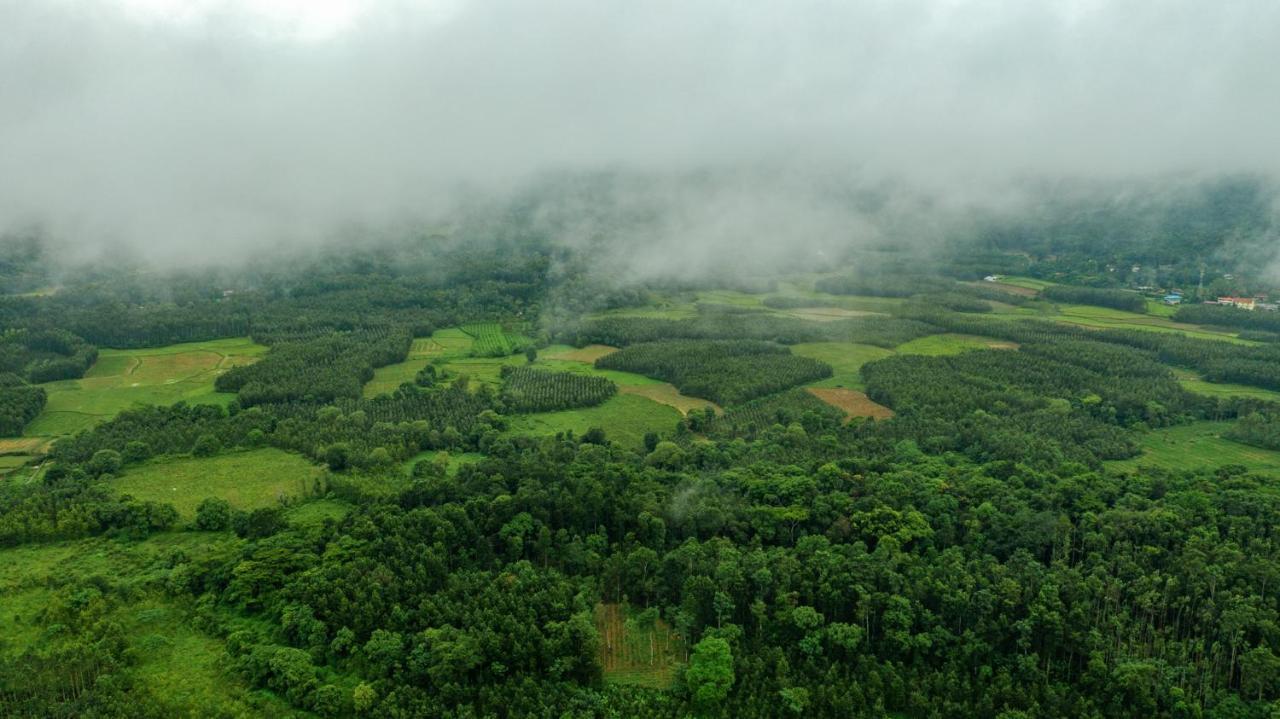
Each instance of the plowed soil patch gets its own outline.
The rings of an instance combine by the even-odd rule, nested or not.
[[[893,416],[893,411],[871,400],[862,392],[845,388],[823,388],[809,387],[808,391],[825,402],[844,411],[848,417],[869,417],[877,419],[885,419]]]

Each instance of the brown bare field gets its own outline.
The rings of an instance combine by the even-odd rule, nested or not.
[[[595,622],[600,638],[600,661],[606,680],[617,683],[637,685],[665,689],[672,684],[676,664],[684,659],[684,645],[680,638],[664,620],[656,619],[649,626],[641,626],[634,614],[628,622],[627,613],[621,604],[598,604],[595,609]]]
[[[876,419],[886,419],[893,416],[893,411],[872,401],[862,392],[845,388],[827,388],[809,387],[808,391],[823,401],[845,412],[847,417],[868,417]]]
[[[987,343],[987,347],[993,349],[1016,350],[1020,348],[1019,343],[1008,341],[992,341]]]
[[[575,361],[592,364],[598,359],[618,351],[616,347],[606,345],[592,344],[585,347],[547,355],[547,359]]]
[[[12,438],[0,439],[0,455],[15,454],[40,454],[45,450],[50,442],[50,440],[40,437],[32,438]]]
[[[716,404],[708,400],[682,395],[671,383],[659,383],[630,386],[621,384],[618,388],[620,393],[638,395],[659,403],[673,407],[685,415],[692,411],[699,411],[708,406],[712,407],[717,414],[723,414],[723,410]]]

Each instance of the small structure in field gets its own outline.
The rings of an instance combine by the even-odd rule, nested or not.
[[[1167,305],[1177,305],[1181,303],[1182,299],[1182,295],[1176,294],[1170,293],[1172,294],[1165,295],[1163,299],[1163,303]]]

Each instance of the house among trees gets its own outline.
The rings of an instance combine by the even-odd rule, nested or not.
[[[1251,311],[1255,309],[1257,302],[1256,298],[1232,297],[1219,297],[1216,304],[1230,306]]]
[[[1177,305],[1181,303],[1182,299],[1182,295],[1177,293],[1171,293],[1163,296],[1163,303],[1167,305]]]

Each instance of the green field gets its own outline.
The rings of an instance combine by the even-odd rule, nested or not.
[[[933,356],[951,355],[973,350],[996,349],[1013,349],[1015,344],[987,337],[949,333],[921,337],[903,344],[896,348],[897,353]]]
[[[1190,470],[1215,467],[1231,464],[1243,465],[1253,471],[1272,473],[1280,477],[1280,452],[1258,448],[1221,438],[1221,434],[1232,425],[1231,421],[1202,421],[1151,431],[1142,437],[1143,454],[1136,458],[1106,463],[1108,467],[1130,470],[1145,466],[1149,466],[1172,470]]]
[[[579,435],[596,426],[605,430],[607,438],[622,445],[634,448],[641,446],[646,432],[670,433],[681,418],[680,412],[674,408],[640,396],[622,393],[613,397],[603,404],[588,408],[529,414],[511,418],[510,426],[505,434],[545,435],[571,431]]]
[[[1014,276],[1007,276],[1000,279],[998,283],[1038,291],[1039,291],[1056,284],[1052,282],[1028,277]]]
[[[155,535],[142,542],[124,542],[98,538],[35,545],[0,550],[0,595],[4,598],[0,621],[0,646],[14,654],[32,647],[48,648],[67,632],[48,631],[57,620],[40,617],[48,613],[55,617],[77,601],[72,597],[92,584],[102,588],[107,597],[89,614],[119,625],[137,663],[131,670],[140,690],[160,703],[169,716],[305,716],[271,693],[252,690],[238,673],[229,668],[224,641],[196,630],[190,619],[189,608],[170,599],[162,589],[173,557],[198,557],[216,560],[232,558],[243,542],[230,533],[174,532]]]
[[[1062,305],[1059,309],[1059,314],[1055,317],[1057,321],[1089,327],[1106,328],[1131,329],[1171,332],[1182,332],[1187,336],[1246,344],[1256,344],[1249,341],[1238,339],[1234,332],[1212,330],[1201,326],[1174,322],[1167,318],[1101,307],[1085,305]]]
[[[791,349],[794,354],[822,361],[831,366],[834,372],[832,377],[810,384],[815,387],[842,387],[856,389],[864,389],[860,371],[863,364],[894,355],[892,350],[862,344],[839,342],[818,342],[792,345]]]
[[[519,333],[504,328],[501,324],[494,322],[480,322],[464,325],[461,330],[472,337],[471,354],[477,357],[504,357],[518,352],[531,343],[529,338]]]
[[[349,503],[337,500],[327,499],[314,499],[290,507],[286,513],[286,518],[291,524],[302,525],[320,525],[327,519],[338,521],[345,517],[352,507]]]
[[[120,476],[111,481],[111,486],[118,492],[131,495],[137,499],[171,503],[186,522],[194,518],[196,508],[203,499],[214,496],[225,499],[234,507],[245,510],[278,505],[282,497],[297,498],[309,496],[322,470],[299,456],[272,447],[244,452],[229,453],[205,458],[181,458],[161,459],[128,469]]]
[[[1226,398],[1245,397],[1261,399],[1280,402],[1280,392],[1239,384],[1210,382],[1203,379],[1196,373],[1185,369],[1175,368],[1174,372],[1180,384],[1187,390],[1206,395]]]
[[[539,359],[535,366],[555,371],[563,371],[608,378],[619,386],[641,386],[663,384],[661,381],[638,374],[622,371],[597,369],[591,364],[570,360]]]
[[[414,339],[409,353],[405,361],[375,369],[373,379],[363,387],[363,397],[370,398],[382,394],[390,393],[406,382],[413,383],[417,373],[431,360],[438,358],[460,358],[470,356],[473,338],[458,328],[449,328],[435,331],[430,337]]]
[[[25,430],[26,436],[53,436],[70,434],[105,420],[137,404],[169,405],[178,402],[227,404],[235,395],[215,392],[213,386],[214,379],[229,368],[252,362],[269,348],[244,338],[182,344],[136,350],[101,350],[97,361],[82,379],[61,381],[42,384],[48,394],[48,401],[43,411]]]
[[[1177,312],[1178,307],[1164,304],[1161,300],[1147,298],[1146,301],[1146,313],[1150,315],[1159,317],[1170,318]]]
[[[442,368],[453,376],[467,375],[474,389],[475,381],[496,386],[501,384],[501,370],[504,365],[517,366],[523,366],[528,362],[523,355],[513,355],[505,357],[475,357],[461,358],[448,361]]]

